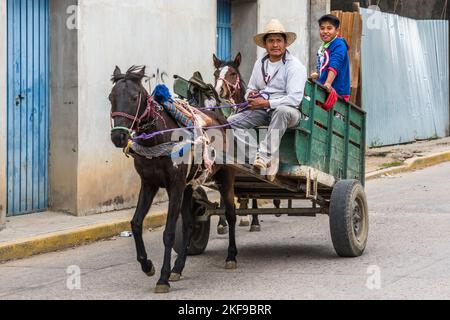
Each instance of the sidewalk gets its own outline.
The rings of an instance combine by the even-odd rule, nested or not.
[[[0,262],[28,257],[33,255],[65,249],[117,236],[123,231],[130,231],[130,222],[134,213],[133,209],[122,211],[83,217],[75,217],[64,213],[48,212],[16,217],[7,218],[6,229],[0,232]],[[450,160],[450,138],[420,142],[412,144],[372,149],[367,152],[366,165],[366,174],[367,180],[386,177],[400,173],[423,168]],[[167,203],[163,202],[152,206],[151,212],[147,217],[145,224],[145,230],[158,228],[164,225]],[[211,191],[208,195],[213,202],[219,202],[219,194]]]

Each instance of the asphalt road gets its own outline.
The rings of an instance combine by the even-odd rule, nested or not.
[[[148,278],[142,273],[135,259],[134,241],[130,238],[117,238],[74,249],[44,255],[0,265],[0,299],[201,299],[423,299],[450,299],[450,162],[424,170],[369,182],[366,189],[370,208],[370,236],[366,252],[361,258],[345,259],[337,257],[332,246],[327,216],[313,218],[263,217],[262,233],[249,233],[246,228],[239,228],[238,235],[239,256],[237,270],[227,271],[223,268],[227,245],[226,236],[218,236],[213,232],[205,255],[189,258],[182,282],[173,284],[170,294],[162,296],[153,293],[157,278]],[[162,255],[162,229],[145,232],[145,240],[150,257],[160,268]],[[79,267],[80,277],[75,277]]]

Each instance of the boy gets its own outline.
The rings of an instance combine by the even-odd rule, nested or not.
[[[323,43],[318,52],[318,62],[317,71],[310,76],[326,87],[329,93],[334,88],[339,96],[342,96],[347,102],[350,98],[351,93],[350,76],[350,66],[348,52],[349,47],[345,39],[339,36],[340,26],[340,21],[335,15],[326,15],[319,19],[320,35]]]

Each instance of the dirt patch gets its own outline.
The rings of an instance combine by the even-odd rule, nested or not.
[[[446,138],[442,139],[436,139],[425,141],[419,141],[409,144],[368,149],[366,155],[366,173],[371,173],[380,170],[393,167],[401,166],[407,160],[413,158],[418,158],[442,152],[450,151],[450,138]]]

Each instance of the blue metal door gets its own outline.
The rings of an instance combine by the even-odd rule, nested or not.
[[[49,11],[48,0],[7,0],[8,38],[8,66],[7,135],[7,186],[8,198],[7,215],[11,216],[46,210],[48,202],[48,165],[49,125]]]
[[[232,38],[231,17],[231,0],[218,0],[217,5],[217,55],[219,59],[229,61],[232,59],[231,54],[231,42]]]

